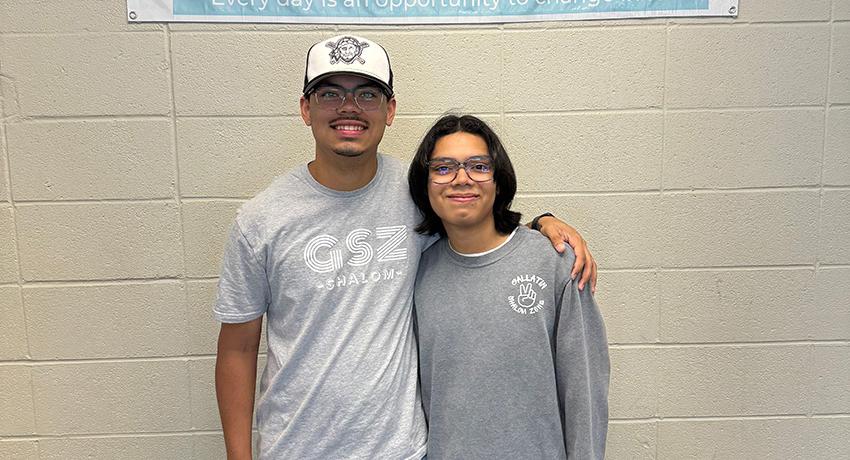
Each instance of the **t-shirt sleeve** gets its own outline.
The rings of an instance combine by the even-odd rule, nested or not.
[[[217,320],[224,323],[241,323],[250,321],[263,315],[267,310],[270,298],[270,289],[267,275],[264,264],[260,262],[255,251],[246,238],[237,221],[231,227],[225,251],[218,287],[217,299],[214,308],[214,315]]]
[[[608,421],[608,394],[610,367],[606,335],[603,319],[588,286],[580,292],[573,281],[568,281],[562,295],[556,341],[556,371],[559,397],[564,411],[564,436],[568,459],[603,459],[604,455]]]

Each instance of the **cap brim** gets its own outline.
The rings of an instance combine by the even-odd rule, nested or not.
[[[392,89],[385,83],[376,77],[362,72],[341,71],[339,72],[329,72],[316,77],[305,85],[303,90],[303,94],[307,94],[320,83],[327,78],[338,75],[353,75],[366,78],[375,83],[390,97],[394,94]]]

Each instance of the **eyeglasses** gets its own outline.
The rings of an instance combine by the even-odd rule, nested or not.
[[[450,158],[440,158],[428,161],[429,177],[432,182],[436,184],[448,184],[455,180],[460,169],[463,168],[470,179],[476,182],[486,182],[493,179],[493,170],[491,159],[486,156],[475,156],[469,158],[462,163]]]
[[[356,106],[363,111],[373,111],[379,108],[384,99],[384,93],[379,89],[375,87],[360,87],[352,89],[347,89],[335,86],[323,86],[316,89],[314,92],[318,106],[325,110],[336,110],[344,105],[346,97],[349,93],[353,95],[353,99]]]

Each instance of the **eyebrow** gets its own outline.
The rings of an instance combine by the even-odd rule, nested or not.
[[[429,159],[429,161],[448,160],[454,161],[460,163],[468,161],[474,159],[486,159],[492,161],[489,155],[485,154],[479,154],[473,155],[468,157],[462,161],[455,160],[454,158],[446,157],[433,157]]]

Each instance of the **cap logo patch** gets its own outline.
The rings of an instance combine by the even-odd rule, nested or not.
[[[333,65],[339,62],[343,62],[347,64],[352,64],[356,61],[360,64],[365,64],[365,60],[361,56],[363,49],[369,47],[369,43],[365,42],[360,42],[354,38],[349,36],[345,36],[336,41],[330,41],[326,43],[326,47],[331,48],[330,57],[330,64]]]

